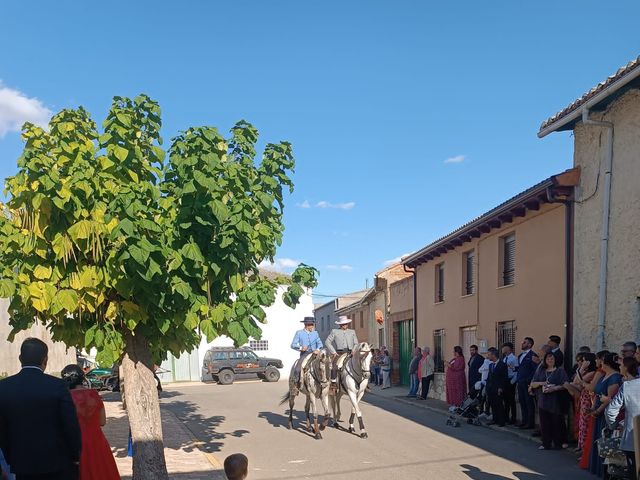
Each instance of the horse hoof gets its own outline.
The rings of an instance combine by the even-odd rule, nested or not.
[[[288,424],[287,427],[288,430],[291,430],[293,428],[291,424]]]
[[[355,428],[351,427],[349,427],[348,432],[351,433],[355,433]]]
[[[319,425],[321,426],[319,427],[321,431],[324,431],[326,427],[326,425],[325,424],[321,424],[323,425]]]
[[[315,434],[315,439],[318,440],[322,439],[322,436],[319,432]]]
[[[361,433],[360,437],[363,439],[367,439],[368,438],[368,434],[366,432],[362,432],[364,433]]]

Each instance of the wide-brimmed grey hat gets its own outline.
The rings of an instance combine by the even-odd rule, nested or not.
[[[303,321],[302,319],[301,322],[301,323],[308,324],[316,324],[316,321],[314,317],[304,317]]]
[[[338,325],[342,325],[347,324],[352,322],[352,320],[346,316],[340,316],[336,322],[335,320],[335,324]]]

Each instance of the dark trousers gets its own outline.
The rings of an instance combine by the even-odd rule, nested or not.
[[[421,382],[421,396],[424,400],[425,399],[427,398],[430,386],[431,383],[434,377],[434,375],[433,374],[426,377],[422,377]]]
[[[490,406],[493,418],[493,422],[500,426],[504,426],[506,419],[504,405],[504,401],[503,396],[493,392],[488,395],[488,399]]]
[[[24,475],[16,474],[16,480],[79,480],[79,469],[78,465],[71,465],[67,470],[60,472],[43,474],[35,475]]]
[[[514,424],[516,423],[516,401],[515,397],[516,391],[516,385],[509,383],[507,387],[504,390],[503,395],[503,399],[505,415],[506,420]]]
[[[539,408],[539,414],[541,435],[542,443],[545,448],[561,448],[567,435],[566,427],[566,423],[563,415],[559,414],[555,414]]]
[[[518,383],[517,386],[518,398],[522,414],[522,424],[534,429],[535,423],[535,410],[534,397],[528,393],[528,384],[523,382],[524,383]]]

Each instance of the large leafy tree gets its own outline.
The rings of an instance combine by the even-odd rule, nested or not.
[[[11,297],[10,316],[14,334],[36,322],[46,323],[54,338],[73,346],[97,349],[102,363],[122,361],[126,398],[134,445],[134,479],[166,478],[158,400],[151,369],[168,351],[176,355],[198,346],[200,331],[210,340],[223,333],[242,345],[249,337],[260,338],[259,323],[266,319],[263,307],[274,303],[277,283],[259,275],[258,265],[264,260],[272,260],[283,235],[283,192],[294,188],[289,174],[295,166],[290,143],[267,144],[259,162],[256,158],[257,129],[243,120],[234,125],[227,139],[211,126],[190,128],[173,139],[166,162],[160,134],[161,121],[159,104],[142,94],[134,99],[115,97],[100,134],[93,120],[83,108],[61,111],[51,119],[48,131],[28,123],[23,128],[24,150],[18,161],[18,173],[5,181],[9,199],[0,215],[0,297]],[[285,295],[285,303],[294,306],[305,289],[316,286],[316,269],[300,264]]]

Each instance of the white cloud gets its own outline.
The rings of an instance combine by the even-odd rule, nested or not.
[[[452,157],[448,158],[443,162],[446,164],[456,164],[463,163],[466,159],[466,155],[459,155]]]
[[[19,131],[24,123],[28,121],[41,126],[46,126],[52,114],[52,113],[39,99],[27,97],[23,92],[4,86],[0,80],[0,138],[4,137],[8,132],[15,131]]]
[[[305,200],[304,202],[296,204],[296,206],[301,207],[299,208],[307,209],[311,208],[311,205],[308,200]]]
[[[384,262],[384,266],[390,266],[394,264],[399,263],[402,259],[403,258],[409,255],[409,253],[405,253],[405,254],[395,258],[387,260]]]
[[[322,208],[324,209],[328,208],[335,209],[350,210],[354,208],[356,204],[354,202],[338,203],[334,204],[326,201],[321,201],[316,204],[317,209],[318,208]]]
[[[300,261],[288,258],[275,258],[273,263],[265,260],[259,264],[259,267],[274,271],[279,272],[285,273],[293,271],[301,262]]]
[[[353,266],[344,264],[342,265],[328,265],[325,267],[329,270],[335,270],[349,272],[353,270]]]

